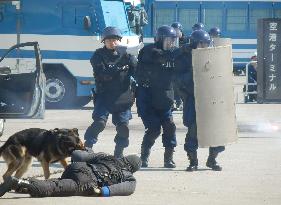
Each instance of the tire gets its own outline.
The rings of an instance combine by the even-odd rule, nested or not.
[[[0,138],[3,134],[4,130],[4,124],[5,120],[4,119],[0,119]]]
[[[46,89],[45,93],[46,97],[46,108],[69,108],[74,106],[75,105],[76,95],[76,84],[74,79],[68,74],[64,72],[60,71],[55,71],[52,69],[45,71],[46,79]]]

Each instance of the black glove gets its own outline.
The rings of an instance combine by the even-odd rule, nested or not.
[[[129,64],[128,66],[129,62],[129,58],[128,54],[124,54],[116,63],[116,68],[118,71],[122,71],[130,69],[129,68]]]

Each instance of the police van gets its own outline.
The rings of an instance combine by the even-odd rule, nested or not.
[[[89,60],[95,50],[103,46],[101,42],[100,36],[104,28],[108,26],[113,26],[117,27],[121,30],[124,37],[121,44],[125,46],[137,46],[139,43],[139,37],[130,31],[124,3],[122,0],[47,0],[10,0],[6,1],[0,1],[0,53],[11,46],[16,43],[31,41],[35,41],[39,42],[42,54],[44,72],[46,76],[46,106],[53,108],[61,108],[86,105],[91,99],[91,90],[94,86],[92,67],[91,66]],[[31,52],[27,50],[24,55],[28,56]]]
[[[145,0],[145,8],[149,17],[149,24],[145,27],[144,32],[145,37],[144,39],[144,43],[153,42],[153,37],[157,28],[162,25],[169,25],[173,22],[177,21],[182,24],[186,35],[190,35],[191,31],[192,25],[198,22],[204,23],[206,31],[215,26],[220,28],[223,37],[232,38],[233,48],[233,55],[234,65],[237,69],[245,65],[250,59],[256,51],[257,47],[257,20],[261,18],[281,18],[281,0],[226,0],[222,1],[208,0]]]

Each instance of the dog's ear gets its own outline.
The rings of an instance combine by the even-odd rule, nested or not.
[[[79,136],[78,129],[77,128],[73,128],[72,130],[75,134]]]

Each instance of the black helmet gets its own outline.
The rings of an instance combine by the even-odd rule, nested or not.
[[[122,35],[120,30],[118,28],[109,26],[110,27],[106,27],[103,31],[102,36],[102,43],[105,39],[116,38],[119,40],[123,39],[122,38]]]
[[[181,32],[183,29],[183,28],[182,24],[178,22],[175,22],[171,24],[171,28],[172,27],[175,29],[179,29]]]
[[[174,28],[170,26],[165,25],[163,26],[162,26],[158,28],[156,33],[156,37],[155,41],[158,42],[164,41],[162,40],[166,37],[170,37],[175,38],[177,37],[177,34]]]
[[[198,30],[204,30],[204,26],[205,28],[204,24],[199,22],[199,23],[194,24],[192,27],[192,29],[193,31]]]
[[[191,47],[195,49],[195,47],[196,49],[199,43],[203,43],[210,44],[211,41],[210,36],[207,31],[201,30],[197,30],[193,31],[190,37],[190,41]]]
[[[130,155],[123,157],[123,160],[124,162],[127,166],[130,172],[131,171],[133,173],[139,170],[141,166],[141,161],[140,157],[139,157],[136,155]]]
[[[221,34],[221,32],[219,28],[218,27],[214,27],[210,29],[209,34],[211,37],[219,37]]]

